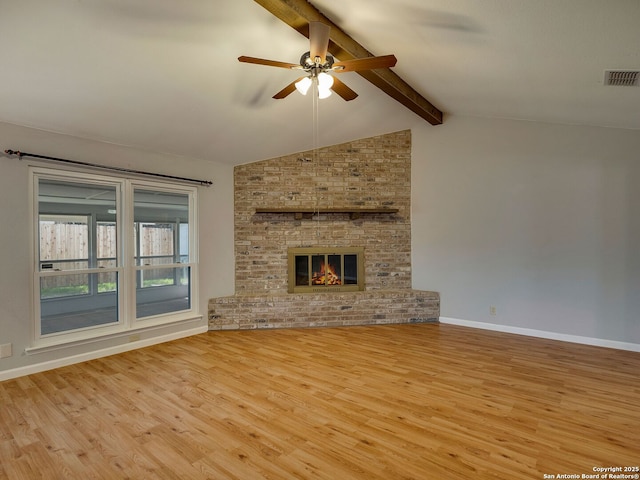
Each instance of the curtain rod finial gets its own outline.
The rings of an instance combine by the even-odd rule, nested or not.
[[[6,149],[4,152],[9,155],[17,155],[19,159],[22,159],[23,154],[19,151],[15,151],[10,149]]]

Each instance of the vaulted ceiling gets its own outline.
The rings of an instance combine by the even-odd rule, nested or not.
[[[0,121],[161,152],[238,164],[312,148],[312,100],[295,92],[282,101],[270,98],[298,76],[298,72],[237,62],[240,54],[295,63],[310,48],[307,38],[253,0],[0,0]],[[312,0],[312,5],[372,55],[395,54],[398,60],[392,72],[444,115],[444,126],[434,126],[353,71],[339,77],[360,95],[348,103],[335,95],[319,102],[319,143],[330,144],[412,127],[445,128],[448,114],[509,118],[558,123],[640,129],[640,86],[605,86],[605,70],[640,70],[640,2],[631,0],[359,0]],[[279,0],[285,10],[298,3],[293,0]],[[18,145],[0,145],[1,149],[25,147]]]

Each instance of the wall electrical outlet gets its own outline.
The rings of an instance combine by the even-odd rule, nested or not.
[[[489,307],[489,311],[490,315],[495,316],[497,315],[497,311],[496,306],[493,306],[493,305]]]
[[[0,358],[4,358],[11,357],[12,355],[12,344],[10,343],[6,343],[8,344],[4,344],[0,345]]]

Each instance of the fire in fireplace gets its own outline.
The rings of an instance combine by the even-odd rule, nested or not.
[[[340,248],[324,247],[301,247],[288,249],[288,266],[289,270],[288,283],[288,293],[352,291],[364,290],[364,247],[344,247]]]

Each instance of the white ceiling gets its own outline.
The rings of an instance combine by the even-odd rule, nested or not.
[[[237,62],[237,56],[246,55],[295,63],[308,48],[308,40],[250,0],[0,0],[0,121],[161,152],[238,164],[304,150],[313,147],[312,100],[295,92],[282,101],[270,97],[298,76],[298,72]],[[640,0],[311,0],[323,12],[374,55],[395,54],[399,62],[393,70],[444,113],[455,114],[640,129],[640,87],[613,87],[603,85],[605,69],[640,69]],[[347,103],[335,95],[319,103],[319,143],[325,145],[428,124],[351,71],[339,77],[361,96]],[[5,148],[21,149],[21,145],[0,145]]]

